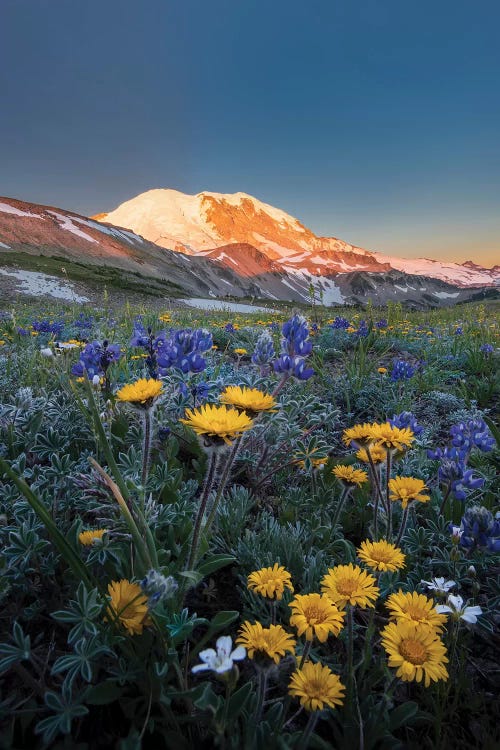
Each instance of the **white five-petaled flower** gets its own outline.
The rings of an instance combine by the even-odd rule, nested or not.
[[[237,646],[232,652],[232,639],[228,636],[222,636],[217,639],[216,644],[217,652],[213,649],[207,649],[200,652],[199,657],[203,663],[197,665],[192,668],[193,673],[205,670],[210,670],[220,674],[224,673],[232,669],[233,665],[233,661],[238,661],[246,658],[246,649],[242,646]]]
[[[425,585],[428,589],[436,592],[436,595],[446,596],[452,588],[456,586],[456,582],[452,580],[446,581],[444,577],[437,577],[432,579],[429,581],[421,580],[421,584]]]
[[[437,605],[436,610],[441,614],[451,614],[452,619],[456,620],[461,619],[469,623],[473,624],[477,622],[477,616],[482,615],[482,609],[478,606],[464,606],[464,599],[459,595],[448,595],[447,604],[443,605]]]

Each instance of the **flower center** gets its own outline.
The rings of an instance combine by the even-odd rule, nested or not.
[[[320,680],[313,679],[308,681],[305,691],[309,698],[320,699],[324,699],[324,688]]]
[[[426,661],[427,653],[425,646],[418,640],[408,638],[402,640],[399,646],[400,653],[406,661],[408,661],[415,665],[421,665]]]
[[[346,596],[351,596],[357,588],[357,581],[351,578],[352,579],[345,579],[337,581],[337,589],[340,594]]]
[[[375,561],[380,562],[389,562],[391,559],[391,552],[389,551],[378,549],[372,550],[372,557]]]
[[[417,606],[409,606],[407,612],[411,619],[420,621],[421,620],[426,620],[428,615],[427,611]]]
[[[304,613],[307,620],[310,624],[314,625],[314,624],[323,622],[326,618],[326,612],[322,611],[315,607],[309,607]]]

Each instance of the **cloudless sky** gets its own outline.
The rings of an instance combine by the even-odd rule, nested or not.
[[[338,237],[366,248],[409,257],[424,256],[462,261],[470,258],[488,265],[500,261],[500,4],[495,0],[302,0],[0,0],[0,194],[92,214],[110,209],[150,188],[171,187],[188,193],[245,191],[292,214],[318,234]]]

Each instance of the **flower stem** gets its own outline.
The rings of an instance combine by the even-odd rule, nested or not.
[[[211,527],[214,521],[219,503],[230,476],[230,473],[243,437],[241,435],[234,440],[234,441],[220,480],[216,495],[214,500],[206,523],[204,529],[205,533],[207,533]]]
[[[353,631],[353,606],[349,604],[347,606],[347,627],[348,631],[347,654],[347,693],[350,701],[352,696],[353,674],[353,646],[354,642]]]
[[[309,654],[311,647],[312,642],[311,641],[307,641],[304,647],[300,663],[299,662],[298,670],[302,669],[303,666],[309,655]]]
[[[310,738],[314,730],[319,717],[317,712],[311,712],[308,722],[301,737],[297,746],[298,750],[304,750],[308,747]]]
[[[406,528],[407,522],[408,520],[409,508],[408,504],[403,513],[399,530],[397,538],[395,544],[396,547],[399,547],[400,542]]]
[[[187,566],[188,571],[192,569],[196,562],[198,550],[199,539],[202,521],[208,501],[214,478],[217,461],[218,457],[216,452],[213,452],[210,457],[205,483],[195,521],[190,551]]]
[[[146,489],[145,491],[149,471],[152,440],[152,430],[151,407],[143,410],[143,455],[141,477],[141,482],[143,489],[143,493],[145,496]]]
[[[350,493],[352,488],[346,485],[343,490],[341,495],[338,501],[337,506],[334,513],[331,524],[332,530],[338,521],[344,505],[347,498]]]
[[[449,482],[444,496],[439,509],[439,515],[443,515],[445,505],[448,498],[450,494],[451,490],[452,483],[450,482]]]
[[[259,723],[262,713],[266,691],[267,690],[268,670],[266,669],[260,669],[259,672],[258,697],[256,710],[255,717],[255,726]]]
[[[387,523],[386,538],[389,543],[392,539],[392,502],[390,498],[390,492],[389,483],[391,478],[392,458],[391,452],[387,449],[386,458],[386,501]]]
[[[376,497],[374,507],[374,539],[377,540],[378,532],[378,512],[379,504],[382,499],[382,493],[378,473],[370,451],[370,447],[368,444],[365,449],[367,454],[372,479],[376,489]]]

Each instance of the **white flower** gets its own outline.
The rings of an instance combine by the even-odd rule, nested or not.
[[[421,580],[420,584],[426,585],[429,590],[435,591],[437,595],[445,596],[455,585],[456,587],[456,582],[452,580],[446,581],[444,577],[438,577],[436,578],[432,578],[431,581],[427,581]]]
[[[452,539],[454,543],[458,543],[463,534],[463,530],[460,526],[456,526],[452,525],[451,527],[451,531]]]
[[[100,378],[97,374],[93,376],[92,381],[93,386],[99,386],[100,384]]]
[[[477,622],[477,616],[482,615],[482,609],[478,606],[464,606],[464,599],[459,595],[449,595],[447,601],[447,605],[437,605],[436,610],[441,614],[449,613],[454,620],[462,619],[466,622],[473,624]]]
[[[52,349],[48,347],[44,347],[46,348],[42,348],[40,351],[41,356],[48,358],[52,358],[54,355]]]
[[[207,649],[200,652],[199,657],[203,663],[197,665],[192,668],[193,673],[205,670],[210,670],[220,674],[224,673],[232,669],[233,665],[233,661],[238,661],[246,658],[246,649],[242,646],[237,646],[232,652],[232,639],[228,636],[222,636],[217,639],[216,644],[217,652],[213,649]]]

